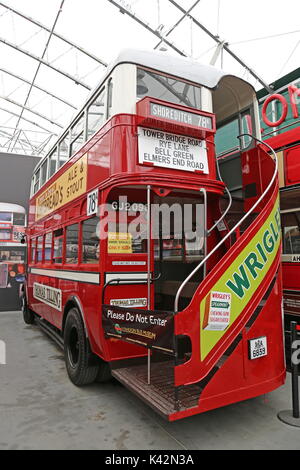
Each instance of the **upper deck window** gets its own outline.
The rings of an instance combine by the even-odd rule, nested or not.
[[[11,238],[11,229],[0,229],[0,240],[10,240]]]
[[[13,215],[13,225],[21,226],[25,226],[25,214],[23,213],[18,213],[14,212]]]
[[[252,139],[250,135],[244,135],[240,138],[237,137],[241,134],[253,134],[254,130],[254,122],[253,113],[252,109],[248,109],[243,112],[238,113],[230,120],[225,124],[218,127],[215,138],[216,150],[217,155],[223,155],[229,153],[231,153],[248,148],[252,144]]]
[[[105,95],[106,93],[105,88],[100,91],[100,92],[88,109],[88,126],[87,133],[88,137],[89,137],[97,131],[101,126],[104,120],[105,99]]]
[[[41,167],[41,186],[46,182],[47,178],[48,162],[48,160],[45,160]]]
[[[106,118],[109,119],[112,115],[112,106],[113,88],[113,83],[112,78],[110,78],[108,83],[107,90],[107,109]]]
[[[37,192],[39,188],[40,176],[40,167],[35,174],[34,190],[34,194],[35,193]]]
[[[59,166],[60,167],[64,164],[67,159],[68,161],[69,155],[69,134],[67,134],[64,138],[59,144],[58,148]]]
[[[72,155],[83,145],[84,139],[84,115],[81,115],[81,117],[71,129],[71,145],[70,154]]]
[[[56,172],[57,162],[58,153],[57,150],[57,146],[54,151],[50,154],[49,159],[49,178]]]
[[[148,96],[166,101],[172,103],[199,109],[201,108],[201,88],[186,82],[170,77],[138,68],[137,69],[137,97],[140,99],[146,96]]]
[[[0,222],[9,222],[9,224],[12,220],[12,213],[10,212],[0,212]]]

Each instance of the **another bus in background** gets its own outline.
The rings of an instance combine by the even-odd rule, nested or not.
[[[5,203],[0,203],[0,310],[14,310],[20,308],[20,296],[21,288],[25,278],[25,256],[26,248],[22,242],[25,234],[26,218],[26,213],[25,208],[17,204]]]

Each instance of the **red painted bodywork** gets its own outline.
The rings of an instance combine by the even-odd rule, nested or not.
[[[298,190],[300,183],[300,126],[282,133],[278,135],[268,139],[267,143],[277,152],[283,151],[283,166],[284,186],[289,187],[293,190]],[[282,261],[282,271],[284,299],[284,312],[291,316],[295,316],[296,320],[300,315],[300,309],[297,305],[300,298],[300,262],[292,262]],[[292,96],[300,90],[289,87],[291,102],[293,105]],[[294,110],[294,117],[297,117]],[[300,203],[296,206],[300,207]]]
[[[281,309],[281,275],[278,255],[262,284],[241,315],[202,364],[199,358],[199,303],[220,276],[251,239],[267,218],[278,193],[278,185],[274,186],[261,206],[259,216],[233,246],[225,245],[209,260],[207,276],[198,288],[189,306],[175,317],[175,333],[190,336],[192,344],[192,356],[186,363],[175,368],[175,385],[186,385],[198,382],[208,374],[239,333],[243,335],[243,340],[207,385],[200,397],[198,407],[175,413],[168,418],[174,420],[271,391],[284,382],[285,372],[282,342]],[[100,202],[106,202],[110,192],[126,186],[150,185],[154,189],[160,188],[189,190],[205,188],[208,194],[208,227],[220,216],[219,200],[225,186],[216,177],[214,138],[215,127],[211,130],[188,127],[172,122],[151,119],[147,114],[148,98],[139,102],[137,115],[122,114],[115,116],[85,144],[83,148],[49,181],[49,185],[84,154],[88,152],[88,169],[87,192],[99,187]],[[63,308],[74,296],[80,304],[93,352],[107,361],[143,356],[147,353],[144,348],[115,339],[105,339],[101,321],[102,290],[104,283],[104,273],[114,271],[114,259],[147,261],[147,254],[107,255],[107,241],[101,240],[99,265],[89,266],[87,271],[100,273],[100,285],[94,285],[48,277],[28,273],[27,289],[29,305],[32,309],[59,329],[63,327],[64,313],[47,306],[33,298],[33,282],[39,282],[61,289],[63,294],[62,302]],[[199,174],[138,164],[138,126],[151,127],[206,140],[208,155],[209,174]],[[36,223],[34,219],[36,199],[45,187],[30,200],[28,237],[47,232],[47,228],[59,228],[68,223],[75,223],[86,217],[86,194]],[[253,149],[243,156],[257,168],[250,169],[261,182],[258,194],[265,187],[270,174],[267,158],[262,149]],[[104,304],[113,298],[147,297],[147,285],[121,285],[107,288]],[[247,340],[260,335],[268,335],[270,348],[268,356],[255,361],[248,361]],[[260,314],[249,330],[245,325],[261,301],[276,275],[276,282]],[[86,265],[54,265],[49,262],[30,265],[37,268],[86,272]],[[220,241],[220,234],[216,229],[208,239],[208,252]],[[118,267],[118,272],[146,272],[147,267],[135,266]],[[258,153],[263,157],[259,167],[257,157]],[[155,100],[168,106],[170,104]]]

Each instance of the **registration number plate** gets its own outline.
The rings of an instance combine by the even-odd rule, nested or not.
[[[260,358],[261,357],[265,356],[268,354],[267,347],[267,339],[265,335],[261,337],[249,340],[249,357],[251,360]]]

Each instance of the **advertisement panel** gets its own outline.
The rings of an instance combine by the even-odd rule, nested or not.
[[[114,305],[103,305],[102,316],[103,327],[107,338],[116,337],[125,341],[133,342],[145,347],[156,349],[169,354],[174,354],[173,340],[174,330],[173,312],[168,312],[154,311],[130,308],[130,309],[125,308]]]
[[[35,219],[36,221],[56,210],[63,206],[65,204],[72,201],[79,196],[86,192],[87,180],[87,161],[88,157],[86,153],[66,171],[51,185],[36,198],[36,208]]]
[[[279,198],[277,198],[272,211],[267,219],[245,248],[240,253],[235,260],[226,270],[200,304],[200,322],[201,326],[200,333],[200,353],[202,361],[209,354],[233,323],[241,314],[255,294],[255,292],[263,281],[277,255],[281,242],[281,233],[279,203]]]

